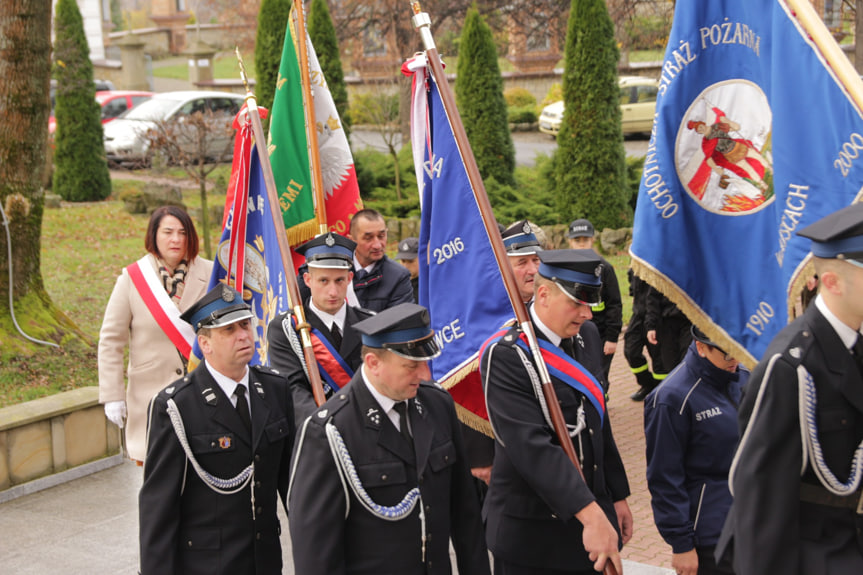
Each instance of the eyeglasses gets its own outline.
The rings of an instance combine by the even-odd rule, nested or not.
[[[722,354],[723,354],[723,359],[726,361],[730,361],[734,359],[734,357],[730,354],[729,354],[720,348],[716,346],[708,346],[712,349],[717,351]]]

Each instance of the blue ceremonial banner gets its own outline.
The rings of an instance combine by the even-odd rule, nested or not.
[[[650,139],[637,204],[631,253],[635,272],[669,296],[709,336],[750,366],[759,360],[773,336],[789,322],[789,308],[811,271],[807,265],[810,241],[795,235],[797,230],[855,201],[863,183],[863,117],[836,73],[851,67],[844,56],[834,61],[835,43],[812,40],[821,37],[813,27],[824,23],[800,25],[799,14],[814,12],[807,1],[788,2],[773,0],[715,0],[710,2],[678,1],[661,75],[655,122]]]
[[[256,352],[249,364],[255,365],[268,363],[266,328],[270,321],[288,309],[286,281],[263,174],[257,150],[252,141],[251,127],[247,120],[243,120],[245,108],[238,114],[235,124],[241,122],[237,134],[238,141],[234,153],[243,155],[234,161],[232,183],[236,188],[229,191],[227,200],[231,206],[218,246],[208,290],[225,281],[242,292],[244,301],[249,305],[255,317],[252,321],[256,337]],[[190,359],[190,371],[200,362],[202,355],[196,341],[193,350],[194,360]],[[242,291],[236,285],[238,277],[242,286]],[[234,241],[232,254],[232,236]]]
[[[443,353],[431,363],[432,374],[453,396],[458,405],[460,418],[470,426],[491,435],[478,370],[478,352],[484,341],[514,316],[465,168],[435,82],[425,67],[425,56],[417,56],[402,68],[408,75],[413,72],[412,145],[421,197],[422,209],[419,249],[419,303],[429,309],[433,330]]]

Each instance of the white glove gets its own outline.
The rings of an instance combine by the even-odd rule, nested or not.
[[[113,423],[119,428],[123,428],[127,414],[126,401],[112,401],[105,404],[104,408],[107,419]]]

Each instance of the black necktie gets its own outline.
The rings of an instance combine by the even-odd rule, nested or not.
[[[361,269],[354,272],[354,280],[356,281],[360,281],[364,279],[368,274],[368,273],[365,269]]]
[[[407,406],[407,402],[401,401],[394,404],[393,409],[400,415],[400,433],[406,440],[413,451],[413,441],[409,429]]]
[[[333,322],[330,332],[331,332],[331,340],[336,350],[339,350],[342,342],[342,335],[338,325],[336,322]]]
[[[237,398],[236,408],[240,418],[249,432],[251,432],[251,427],[250,409],[245,394],[245,386],[238,384],[234,391]]]
[[[572,338],[565,338],[561,340],[561,347],[566,354],[570,357],[574,359],[575,357],[575,352]]]
[[[863,375],[863,336],[858,334],[857,340],[851,350],[851,351],[861,375]]]

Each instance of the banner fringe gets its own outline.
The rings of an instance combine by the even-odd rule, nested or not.
[[[490,422],[468,410],[457,403],[455,403],[457,414],[460,421],[472,429],[485,435],[493,439],[494,437],[493,431]]]
[[[630,252],[633,273],[659,291],[675,304],[685,315],[692,322],[714,342],[750,369],[754,368],[757,363],[757,359],[741,345],[735,341],[722,329],[713,322],[684,292],[667,277],[646,262]]]
[[[460,369],[452,374],[444,380],[439,382],[444,389],[449,390],[455,386],[471,373],[477,371],[479,364],[478,358],[466,364]]]
[[[292,246],[296,246],[305,242],[315,237],[319,229],[318,223],[315,218],[293,226],[286,229],[289,244]]]

